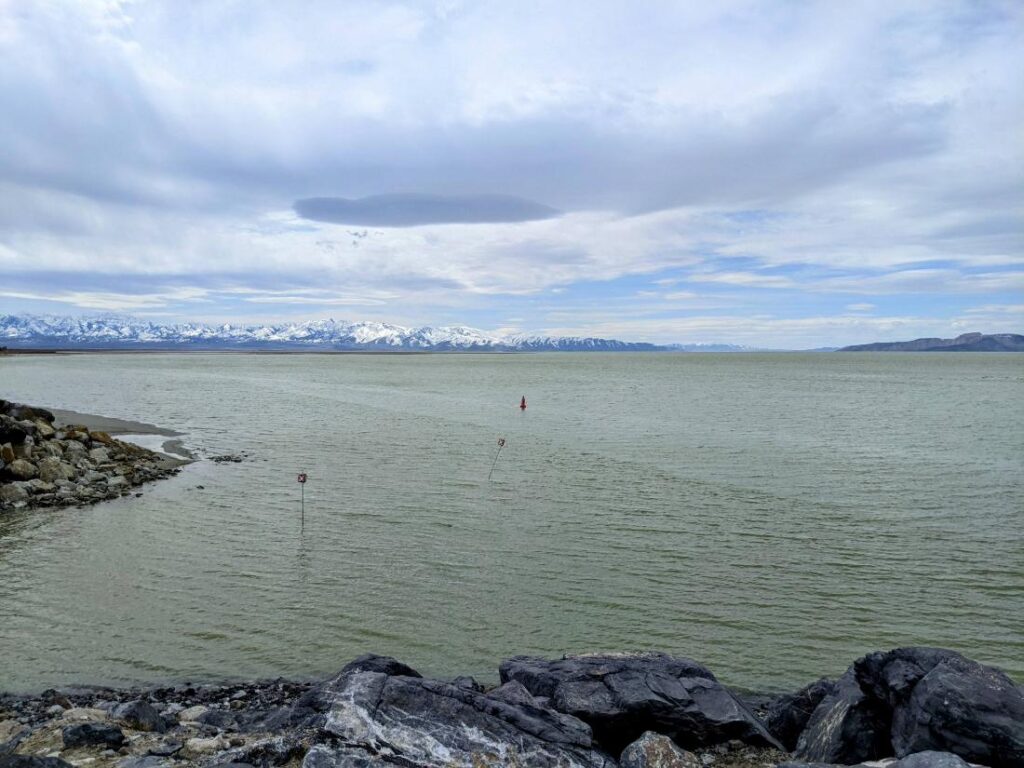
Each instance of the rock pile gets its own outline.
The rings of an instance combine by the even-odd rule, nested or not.
[[[128,494],[135,486],[178,472],[182,462],[113,438],[103,431],[91,431],[83,426],[55,424],[55,415],[46,409],[0,400],[0,510],[30,506],[65,506],[87,504]]]
[[[778,714],[788,707],[805,711],[810,701],[818,700],[799,730],[797,762],[776,741],[787,740],[802,717],[768,717],[768,724],[696,662],[661,654],[569,657],[555,661],[519,656],[501,664],[502,684],[489,690],[471,678],[428,679],[396,659],[373,655],[360,657],[323,682],[268,681],[218,686],[118,690],[90,688],[47,691],[36,697],[0,696],[0,768],[69,768],[70,764],[102,768],[228,768],[286,766],[309,768],[719,768],[821,768],[873,759],[891,768],[961,768],[979,764],[995,768],[1024,765],[1024,696],[1002,674],[946,650],[911,648],[865,656],[840,680],[765,701],[765,712]],[[771,733],[770,722],[781,724],[786,733]]]

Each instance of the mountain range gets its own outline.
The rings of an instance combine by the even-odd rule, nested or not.
[[[953,339],[931,338],[922,338],[910,341],[898,342],[880,342],[850,346],[840,349],[841,352],[860,351],[1015,351],[1019,352],[1024,351],[1024,335],[1006,333],[1002,334],[985,334],[974,332],[961,335]]]
[[[0,344],[13,348],[110,349],[176,349],[215,350],[238,349],[292,350],[465,351],[743,351],[744,347],[722,344],[659,345],[589,337],[523,335],[495,335],[464,326],[413,328],[378,322],[347,322],[330,319],[265,325],[208,325],[199,323],[161,324],[122,315],[80,317],[21,315],[0,315]]]

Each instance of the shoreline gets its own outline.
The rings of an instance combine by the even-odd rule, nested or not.
[[[63,410],[55,411],[0,399],[0,510],[80,506],[140,493],[138,488],[148,482],[177,474],[194,459],[181,442],[179,433],[150,424]],[[115,438],[113,434],[166,437],[158,451]]]
[[[7,768],[148,768],[236,766],[299,768],[451,767],[680,768],[818,768],[838,764],[899,768],[983,766],[1009,768],[1024,756],[1024,690],[999,671],[944,649],[911,647],[873,653],[856,660],[839,680],[821,679],[787,694],[746,694],[719,683],[710,670],[689,659],[660,653],[569,655],[556,660],[516,655],[500,663],[498,685],[482,685],[469,676],[430,679],[395,658],[366,653],[325,678],[273,679],[124,687],[64,686],[29,695],[0,692],[0,764]],[[60,761],[43,766],[30,761],[42,757]],[[956,692],[957,706],[948,710],[950,689]],[[870,714],[876,710],[891,713],[879,719]],[[915,754],[905,766],[898,759]]]

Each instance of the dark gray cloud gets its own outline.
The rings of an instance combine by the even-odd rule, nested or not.
[[[354,200],[338,197],[320,197],[297,200],[293,208],[302,217],[318,221],[365,226],[406,227],[433,224],[464,223],[512,223],[552,218],[561,214],[556,209],[525,199],[507,195],[489,194],[449,196],[419,193],[380,194]]]

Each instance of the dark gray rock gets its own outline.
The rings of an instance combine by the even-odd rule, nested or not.
[[[519,681],[535,696],[550,697],[551,707],[590,723],[598,742],[607,750],[618,753],[648,730],[668,735],[681,746],[692,749],[735,739],[758,746],[781,747],[751,711],[713,677],[711,672],[692,660],[660,654],[575,656],[553,661],[532,657],[515,657],[501,663],[500,672],[502,682]]]
[[[150,747],[148,753],[155,756],[168,757],[175,754],[181,750],[183,746],[183,742],[178,740],[170,740]]]
[[[926,751],[910,755],[902,759],[887,763],[884,768],[971,768],[970,764],[958,756],[947,752]],[[842,766],[835,764],[827,763],[785,762],[777,765],[776,768],[875,768],[870,764],[860,763],[850,766]]]
[[[476,679],[471,676],[459,676],[452,679],[451,683],[456,686],[468,688],[480,692],[484,692],[484,687]]]
[[[836,684],[835,680],[821,679],[792,694],[786,694],[772,699],[766,703],[763,720],[769,731],[773,735],[790,751],[795,749],[799,738],[814,711],[823,698],[835,691]]]
[[[47,757],[31,756],[16,754],[0,755],[0,768],[74,768],[71,764],[59,758],[53,757]]]
[[[407,665],[392,657],[369,653],[358,657],[344,667],[339,674],[355,671],[378,672],[391,676],[398,676],[421,677],[420,673]]]
[[[526,688],[523,684],[516,680],[512,680],[496,688],[489,692],[489,696],[514,704],[524,704],[536,707],[540,706],[535,698]]]
[[[391,676],[377,672],[352,671],[329,683],[334,695],[323,729],[341,742],[335,746],[316,747],[305,757],[304,768],[383,765],[399,754],[405,766],[427,766],[442,765],[458,768],[505,764],[547,768],[614,768],[616,762],[595,746],[589,726],[564,714],[526,705],[509,703],[482,693],[448,683],[407,676]]]
[[[172,764],[163,757],[150,755],[138,756],[126,758],[118,763],[118,768],[163,768]]]
[[[694,754],[680,749],[672,740],[665,736],[648,731],[624,750],[619,761],[620,768],[703,768],[703,762]]]
[[[112,713],[115,718],[121,720],[134,730],[163,733],[168,729],[168,723],[148,701],[138,699],[118,705],[113,709]]]
[[[118,749],[125,744],[125,736],[119,727],[104,723],[96,723],[89,722],[63,727],[62,732],[65,748],[73,748],[87,746],[103,746],[113,749]]]
[[[887,704],[892,710],[909,697],[915,685],[936,666],[947,659],[963,658],[960,654],[946,649],[927,647],[906,647],[884,652],[874,652],[859,659],[852,665],[858,684],[869,698]]]
[[[892,726],[892,743],[896,755],[900,757],[925,750],[943,750],[955,753],[972,762],[982,763],[993,768],[1007,768],[1024,766],[1024,696],[1009,678],[998,670],[955,655],[939,663],[917,683],[908,699],[896,708]]]
[[[216,709],[209,709],[198,717],[196,722],[213,727],[222,731],[237,730],[237,719],[235,714],[231,711]]]
[[[866,695],[857,682],[853,667],[840,678],[832,692],[824,697],[815,709],[798,740],[794,756],[808,762],[852,764],[892,755],[890,735],[891,709],[885,704]]]

